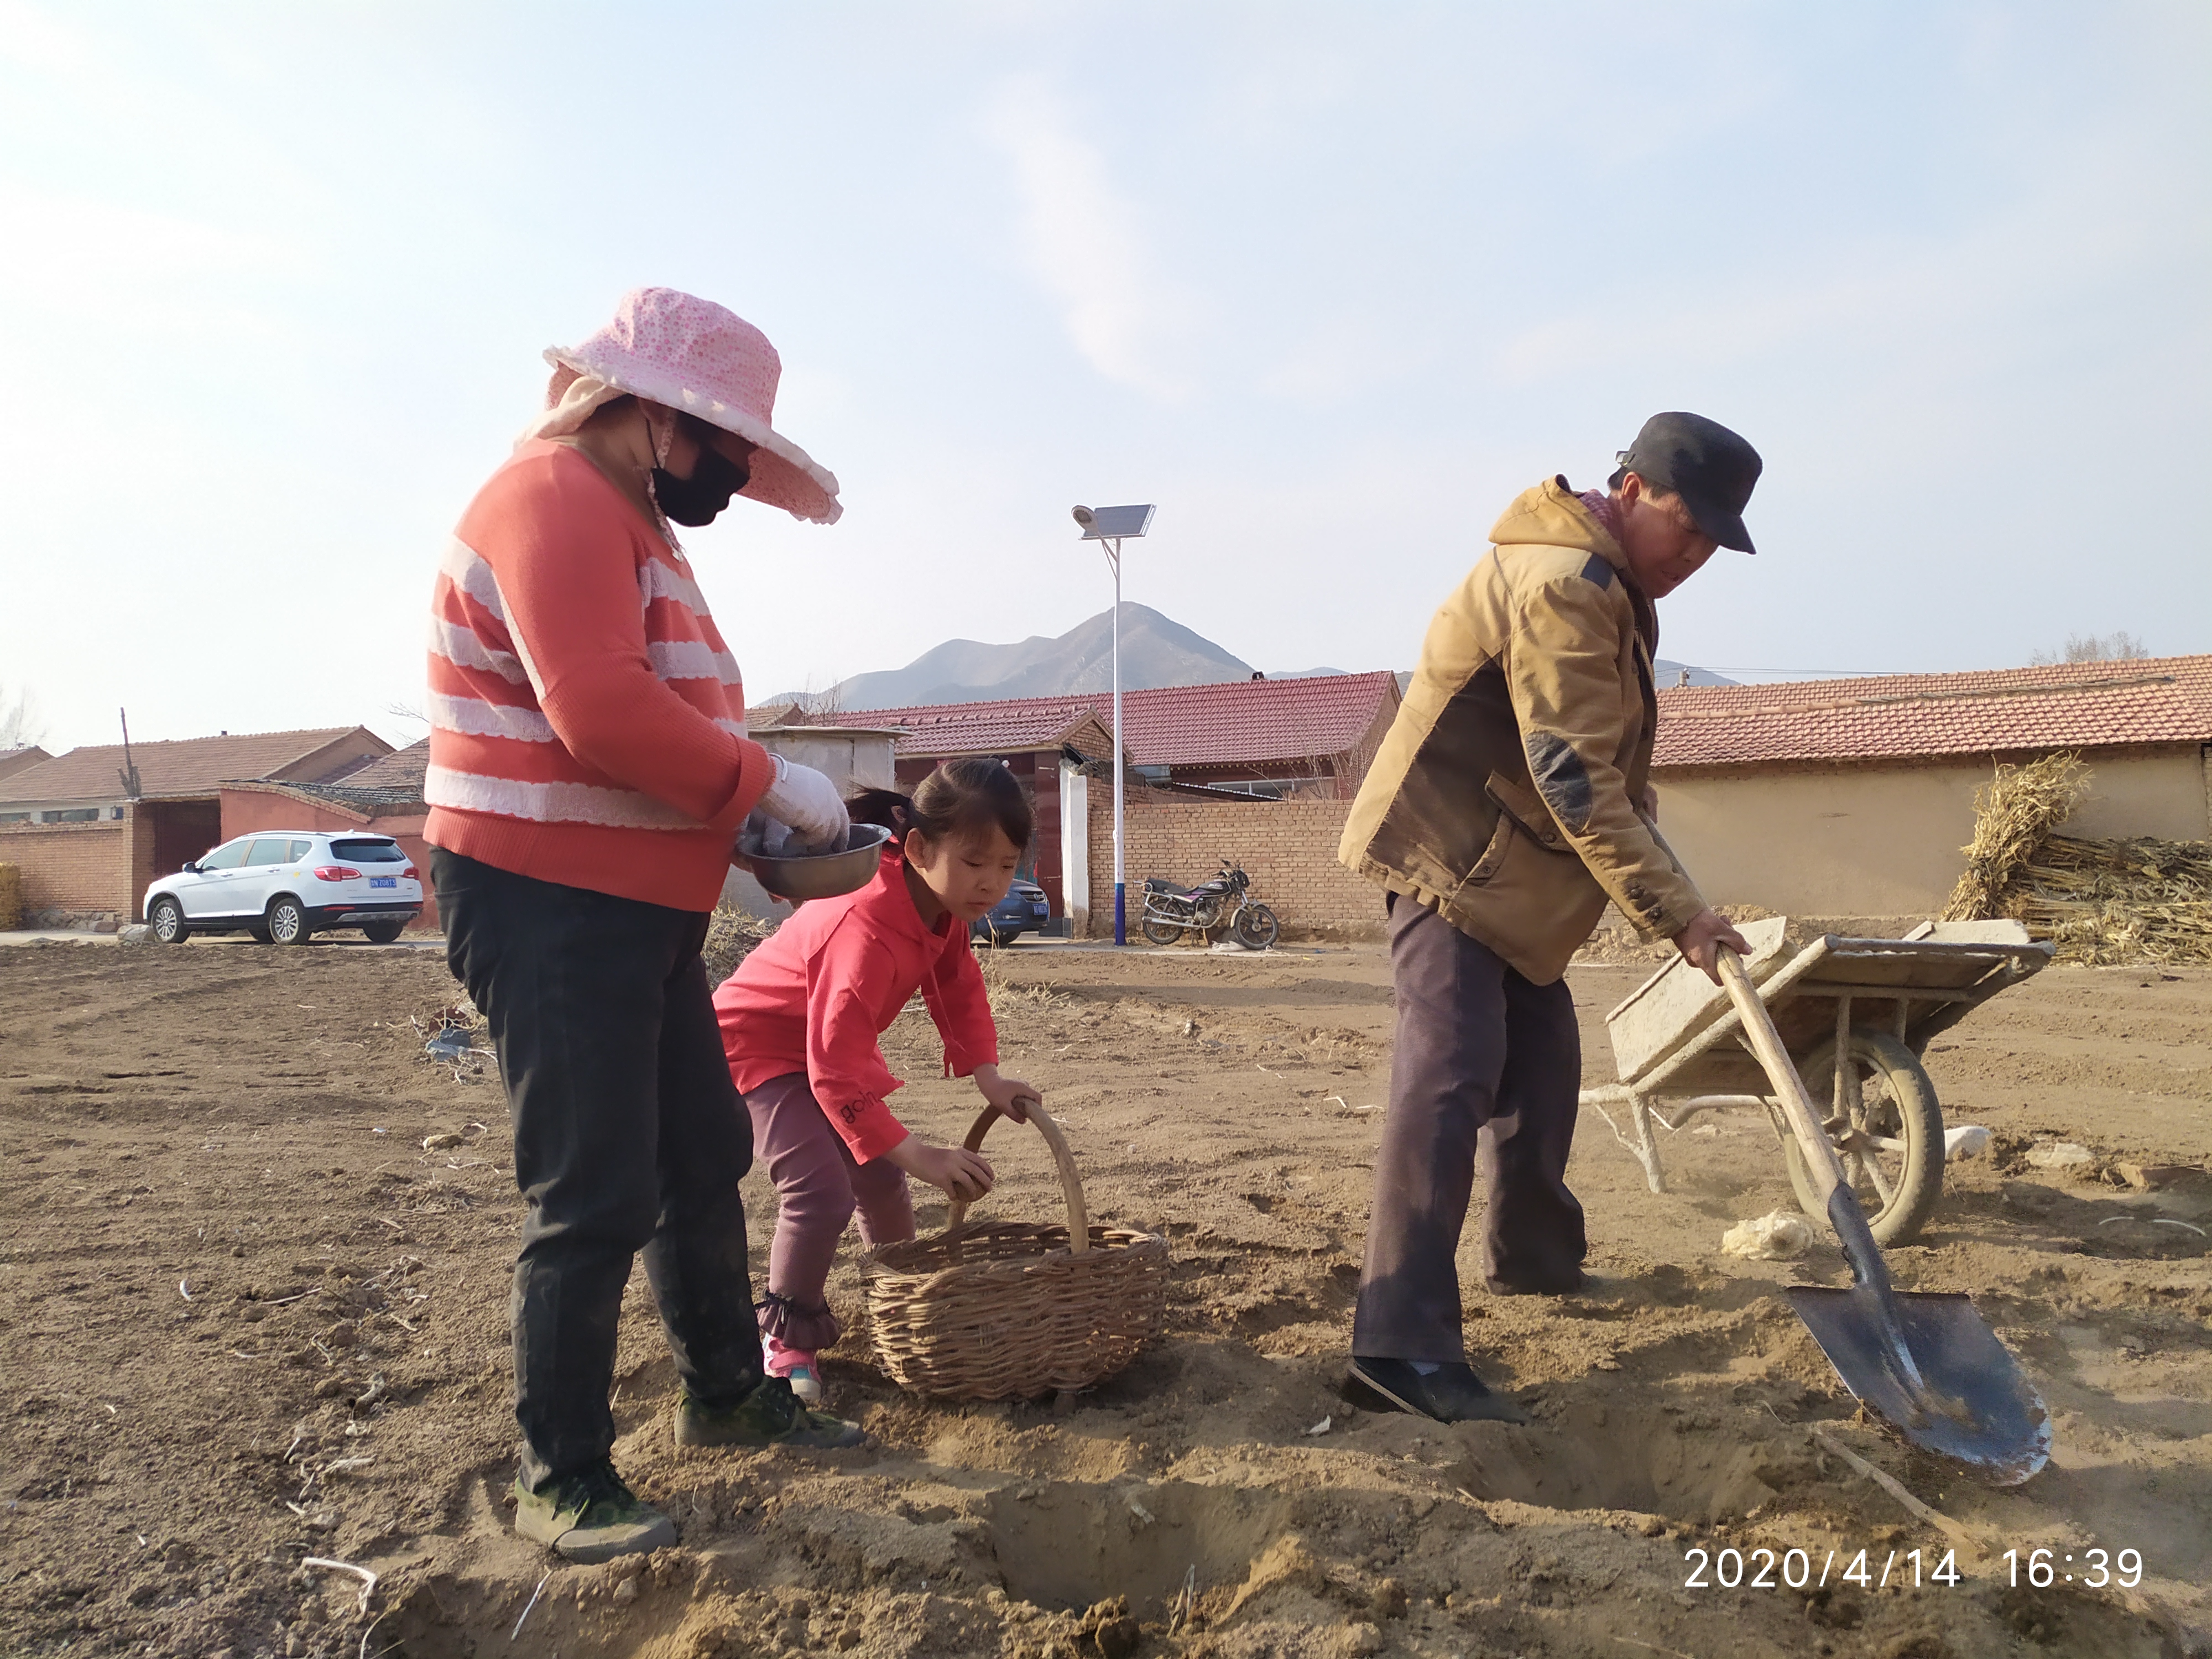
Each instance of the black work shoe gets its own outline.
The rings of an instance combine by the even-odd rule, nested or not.
[[[1593,1275],[1578,1270],[1572,1278],[1543,1281],[1512,1281],[1487,1278],[1485,1284],[1491,1294],[1502,1297],[1520,1296],[1564,1297],[1583,1295],[1603,1295],[1617,1293],[1618,1281],[1609,1277]]]
[[[1356,1402],[1376,1409],[1396,1409],[1447,1423],[1491,1419],[1517,1425],[1529,1421],[1526,1413],[1510,1397],[1492,1392],[1466,1363],[1444,1364],[1426,1376],[1419,1373],[1409,1360],[1353,1357],[1347,1374],[1347,1390]]]
[[[567,1559],[586,1564],[601,1563],[623,1556],[674,1546],[678,1540],[672,1520],[631,1493],[609,1462],[595,1468],[554,1480],[534,1492],[518,1478],[514,1486],[516,1530],[523,1536],[548,1546]]]
[[[727,1407],[710,1407],[685,1394],[679,1405],[676,1437],[678,1448],[781,1446],[812,1449],[848,1448],[862,1444],[867,1437],[860,1425],[824,1411],[809,1409],[796,1397],[787,1378],[769,1376],[738,1405]]]

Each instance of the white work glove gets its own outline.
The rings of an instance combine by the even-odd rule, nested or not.
[[[845,805],[830,778],[817,770],[792,763],[781,755],[773,755],[777,778],[760,799],[757,810],[767,819],[787,827],[791,833],[782,855],[804,855],[843,850],[850,823]]]

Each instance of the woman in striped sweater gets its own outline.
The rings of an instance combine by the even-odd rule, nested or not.
[[[779,360],[763,336],[724,308],[670,289],[627,295],[612,324],[573,350],[556,349],[544,412],[464,514],[435,580],[429,641],[428,842],[451,967],[485,1018],[497,1049],[514,1127],[516,1178],[527,1203],[512,1303],[521,1461],[515,1492],[518,1530],[576,1560],[599,1560],[676,1541],[669,1519],[633,1497],[612,1467],[610,1394],[623,1290],[641,1251],[681,1381],[678,1443],[838,1445],[859,1441],[857,1427],[800,1405],[784,1380],[763,1376],[736,1182],[752,1162],[750,1128],[725,1064],[699,951],[742,823],[757,810],[811,845],[841,839],[846,814],[829,779],[774,756],[746,736],[741,677],[669,523],[705,525],[739,493],[825,524],[837,518],[836,481],[771,425]]]

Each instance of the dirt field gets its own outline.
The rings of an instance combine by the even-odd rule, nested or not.
[[[2037,1137],[2082,1140],[2103,1159],[2203,1167],[2212,1143],[2212,975],[2053,969],[1939,1040],[1929,1060],[1952,1120],[1991,1126],[2000,1158],[1960,1166],[1924,1243],[1892,1255],[1906,1285],[1970,1291],[2043,1388],[2058,1425],[2053,1467],[2021,1489],[1992,1491],[1918,1457],[1862,1420],[1775,1289],[1802,1275],[1840,1283],[1831,1249],[1790,1265],[1719,1256],[1723,1228],[1790,1201],[1780,1156],[1763,1123],[1737,1119],[1669,1144],[1676,1192],[1655,1197],[1598,1118],[1586,1114],[1575,1160],[1603,1291],[1563,1301],[1469,1296],[1476,1363],[1532,1404],[1534,1425],[1452,1428],[1350,1409],[1337,1394],[1389,1060],[1388,967],[1375,947],[1249,957],[1017,948],[1000,968],[1005,1051],[1066,1121],[1098,1217],[1165,1230],[1175,1252],[1169,1335],[1128,1372],[1064,1407],[928,1407],[884,1384],[854,1338],[827,1367],[835,1401],[877,1437],[854,1453],[672,1455],[670,1373],[638,1275],[623,1342],[617,1461],[678,1521],[684,1542],[644,1564],[560,1567],[510,1531],[507,1278],[519,1212],[497,1081],[434,1066],[411,1024],[457,994],[434,951],[201,942],[182,949],[61,945],[0,951],[0,1653],[728,1657],[817,1650],[870,1655],[1753,1656],[2174,1655],[2212,1651],[2212,1183],[2200,1173],[2148,1193],[2030,1167],[2020,1155]],[[951,1139],[972,1115],[969,1086],[939,1081],[927,1025],[909,1013],[889,1040],[909,1122]],[[1980,1540],[1953,1584],[1928,1582],[1953,1544],[1814,1443],[1814,1430],[1870,1459]],[[994,1212],[1048,1215],[1054,1186],[1035,1135],[1002,1125]],[[1611,1080],[1601,1016],[1644,969],[1577,968],[1591,1081]],[[1719,1589],[1729,1554],[1800,1550],[1826,1586]],[[2074,1582],[2009,1589],[2003,1552],[2042,1547]],[[2142,1552],[2140,1589],[2086,1589],[2097,1550]],[[382,1576],[364,1613],[355,1580],[299,1565],[309,1555],[366,1564]],[[1189,1578],[1198,1618],[1170,1636],[1167,1607]],[[744,1191],[757,1243],[771,1201],[756,1177]],[[856,1313],[861,1285],[846,1265],[832,1294]],[[1859,1550],[1885,1586],[1843,1582]]]

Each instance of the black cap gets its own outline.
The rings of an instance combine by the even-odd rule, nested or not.
[[[1620,466],[1608,483],[1616,489],[1626,473],[1633,471],[1652,485],[1679,493],[1698,527],[1721,546],[1749,553],[1756,552],[1741,516],[1763,467],[1759,454],[1741,435],[1708,418],[1686,412],[1663,412],[1646,420],[1630,449],[1618,453]]]

